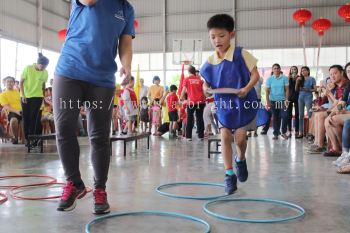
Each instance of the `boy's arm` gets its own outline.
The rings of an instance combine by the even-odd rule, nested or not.
[[[212,95],[213,94],[208,93],[208,89],[209,91],[211,89],[209,84],[205,81],[204,80],[203,87],[203,91],[205,96],[208,97]]]
[[[252,88],[254,88],[255,84],[259,81],[260,76],[256,67],[254,67],[251,72],[250,80],[249,82],[245,87],[241,88],[237,94],[240,97],[245,97]]]

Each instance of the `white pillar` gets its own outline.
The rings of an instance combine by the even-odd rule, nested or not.
[[[166,49],[167,45],[166,30],[166,1],[168,0],[163,0],[163,32],[163,75],[164,85],[165,87],[167,82],[166,77],[166,63],[167,65],[166,58]]]
[[[37,0],[37,23],[37,40],[38,52],[42,52],[43,42],[43,37],[42,33],[43,25],[43,0]]]

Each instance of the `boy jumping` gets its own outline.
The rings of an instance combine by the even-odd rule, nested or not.
[[[214,54],[210,56],[201,69],[201,74],[205,81],[203,88],[205,93],[208,94],[207,90],[222,88],[231,88],[238,89],[238,94],[215,94],[214,96],[221,135],[221,142],[225,171],[225,193],[230,194],[237,190],[237,177],[240,182],[245,182],[248,177],[248,173],[245,154],[247,145],[246,138],[247,129],[255,129],[256,123],[257,108],[252,107],[253,103],[258,101],[256,92],[253,87],[259,81],[259,74],[257,70],[257,59],[248,52],[240,47],[235,47],[230,44],[231,39],[235,37],[234,25],[234,21],[232,17],[226,14],[219,14],[210,18],[207,24],[211,43],[215,50]],[[233,170],[232,151],[233,130],[238,154],[235,159],[236,169],[236,175]]]

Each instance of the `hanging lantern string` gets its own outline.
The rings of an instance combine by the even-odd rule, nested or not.
[[[297,22],[298,22],[302,29],[301,38],[302,36],[303,51],[304,61],[304,65],[307,66],[306,49],[306,42],[305,27],[305,23],[311,19],[312,15],[311,11],[310,11],[306,9],[300,9],[293,13],[293,19]]]

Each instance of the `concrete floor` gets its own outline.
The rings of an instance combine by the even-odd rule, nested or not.
[[[238,191],[232,196],[239,197],[271,198],[292,202],[305,208],[307,213],[305,218],[285,223],[267,224],[252,224],[220,221],[203,213],[202,206],[206,201],[174,199],[158,195],[154,189],[160,184],[171,182],[190,181],[223,182],[223,162],[219,154],[208,160],[206,152],[207,142],[198,141],[188,142],[177,140],[170,141],[166,138],[152,138],[150,152],[145,149],[146,141],[141,141],[137,153],[133,148],[125,160],[122,155],[122,143],[115,143],[107,187],[108,197],[112,212],[152,210],[177,212],[199,217],[209,222],[212,227],[212,232],[231,233],[239,232],[256,233],[293,233],[297,232],[314,233],[350,233],[350,177],[346,175],[338,175],[331,164],[332,158],[325,158],[320,155],[310,155],[305,153],[307,142],[293,139],[286,141],[272,141],[271,135],[258,137],[250,139],[247,155],[250,174],[247,183],[239,183]],[[0,232],[53,233],[67,233],[84,232],[85,224],[95,217],[91,212],[92,204],[92,195],[90,195],[79,201],[74,211],[64,213],[56,211],[57,201],[23,201],[11,199],[0,207]],[[55,147],[51,142],[45,148],[45,154],[34,153],[28,155],[22,145],[14,147],[10,144],[0,144],[0,175],[29,174],[46,174],[56,177],[60,181],[64,181],[64,174]],[[128,217],[119,219],[111,219],[97,225],[92,232],[203,232],[204,227],[186,221],[157,217]],[[276,206],[245,203],[247,204],[231,204],[212,207],[220,213],[238,217],[281,217],[296,213]],[[88,154],[89,148],[87,138],[81,138],[81,171],[86,185],[92,185],[92,169]],[[216,188],[170,188],[173,193],[200,195],[222,194],[223,190]],[[47,193],[43,188],[22,193],[28,195],[60,194],[60,189],[56,187]],[[8,184],[8,181],[1,180],[0,185]],[[18,184],[19,181],[12,180],[11,184]],[[24,182],[33,182],[28,179]]]

